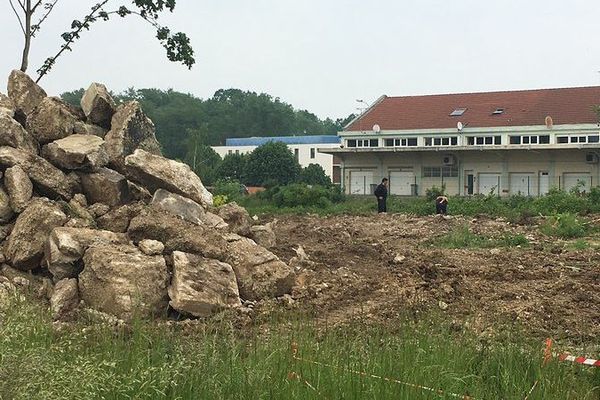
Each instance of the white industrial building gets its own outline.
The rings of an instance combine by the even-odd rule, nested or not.
[[[225,146],[214,146],[212,147],[222,158],[229,154],[246,154],[251,152],[260,145],[273,141],[285,143],[294,154],[297,160],[302,167],[306,167],[311,164],[316,164],[320,165],[331,179],[333,183],[340,183],[341,179],[341,169],[339,160],[335,155],[319,152],[319,149],[335,149],[340,147],[340,138],[335,135],[307,135],[303,136],[261,137],[239,138],[227,138]]]
[[[342,185],[347,194],[370,194],[376,184],[386,177],[390,180],[390,193],[398,195],[424,195],[428,188],[445,186],[447,194],[454,195],[494,194],[502,196],[517,194],[536,196],[545,194],[552,187],[568,190],[578,185],[584,190],[600,183],[600,126],[595,106],[600,104],[600,87],[571,88],[477,93],[398,97],[383,97],[348,125],[339,134],[342,143],[336,148],[319,148],[320,151],[339,157],[341,164]]]

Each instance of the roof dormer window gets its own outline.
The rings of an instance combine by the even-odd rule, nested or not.
[[[453,116],[462,116],[464,114],[467,109],[468,108],[457,108],[448,115]]]

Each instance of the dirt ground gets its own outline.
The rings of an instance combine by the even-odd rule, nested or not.
[[[441,313],[456,329],[471,329],[482,335],[494,335],[506,327],[516,326],[535,336],[561,338],[573,343],[594,343],[600,333],[600,254],[594,249],[570,250],[568,244],[540,234],[536,220],[527,225],[511,224],[501,219],[450,217],[413,217],[402,215],[324,217],[309,215],[269,217],[278,239],[276,247],[272,249],[281,259],[294,265],[298,272],[298,283],[288,303],[290,307],[315,311],[318,318],[332,324],[343,323],[357,318],[385,323],[406,312],[416,317],[431,310]],[[526,248],[442,249],[430,244],[439,236],[466,225],[474,233],[495,237],[508,233],[525,235],[530,243]],[[306,252],[306,257],[296,255],[299,246]]]

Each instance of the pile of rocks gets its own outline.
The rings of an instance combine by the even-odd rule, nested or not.
[[[127,320],[135,315],[144,316],[164,315],[170,307],[183,315],[206,316],[225,308],[238,307],[243,303],[290,293],[294,280],[293,270],[264,247],[274,244],[274,235],[268,226],[253,226],[247,211],[234,204],[213,208],[212,197],[196,174],[185,164],[163,157],[155,135],[155,127],[135,100],[117,106],[104,85],[93,83],[81,99],[81,108],[72,106],[55,97],[50,97],[23,72],[13,71],[8,80],[8,96],[0,94],[0,263],[0,301],[11,287],[36,278],[48,298],[57,319],[70,318],[81,305]]]

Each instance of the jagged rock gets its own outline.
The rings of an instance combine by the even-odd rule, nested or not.
[[[88,205],[87,199],[86,199],[85,195],[81,194],[82,193],[78,193],[73,196],[72,201],[77,203],[78,204],[83,207],[87,207]]]
[[[45,144],[60,139],[64,138],[74,133],[75,127],[79,120],[73,107],[56,97],[45,97],[36,109],[31,112],[27,119],[27,129],[40,144]]]
[[[141,201],[147,204],[149,204],[152,199],[152,194],[146,189],[142,186],[130,181],[127,181],[132,199],[136,201]]]
[[[234,202],[230,202],[218,208],[218,214],[229,226],[230,232],[243,236],[249,236],[251,232],[252,221],[249,214],[246,209]]]
[[[8,224],[4,225],[0,225],[0,241],[4,241],[10,234],[11,233],[14,226],[14,224]]]
[[[150,207],[145,209],[131,221],[128,229],[128,233],[131,239],[136,243],[144,239],[153,239],[163,243],[167,252],[179,251],[196,254],[200,254],[208,258],[223,260],[225,257],[227,242],[214,229],[210,229],[190,223],[162,210]]]
[[[8,115],[0,112],[0,145],[9,146],[27,151],[31,153],[37,154],[38,150],[38,144],[31,134],[24,129],[18,122]]]
[[[176,193],[195,201],[205,207],[212,205],[212,194],[205,188],[200,179],[191,169],[187,164],[168,159],[161,156],[152,154],[144,150],[139,149],[125,158],[126,174],[130,179],[141,183],[147,188],[152,191],[160,189],[165,189],[171,192]]]
[[[102,203],[113,207],[127,203],[131,198],[127,181],[125,177],[116,171],[106,168],[102,168],[92,173],[80,173],[83,192],[90,203]]]
[[[150,256],[155,255],[159,255],[163,253],[165,247],[164,244],[158,241],[149,239],[145,239],[138,242],[138,246],[143,253]]]
[[[5,170],[4,182],[10,199],[10,204],[14,212],[21,213],[26,207],[33,194],[33,185],[29,177],[19,165],[16,165]]]
[[[290,292],[294,283],[294,273],[293,269],[284,263],[274,254],[260,246],[250,239],[233,234],[229,238],[227,254],[225,261],[233,267],[236,276],[241,298],[248,300],[257,300],[272,297],[278,297]]]
[[[92,135],[97,136],[104,139],[108,131],[106,129],[99,126],[83,123],[85,122],[78,121],[75,125],[74,130],[74,134],[88,135]]]
[[[17,110],[21,111],[25,114],[30,114],[42,101],[47,96],[45,91],[38,85],[25,73],[19,70],[13,70],[9,76],[8,85],[8,95],[13,102]]]
[[[166,309],[168,276],[166,263],[162,256],[147,256],[134,246],[126,245],[100,245],[89,248],[84,255],[84,268],[79,277],[80,295],[86,304],[97,310],[114,315],[125,320],[131,320],[134,316],[145,317],[164,313]]]
[[[50,305],[54,321],[55,320],[63,321],[70,319],[73,315],[79,304],[79,296],[77,279],[62,279],[55,285],[53,293],[50,299]]]
[[[110,208],[108,205],[101,203],[95,203],[88,207],[88,211],[94,218],[98,218],[104,215],[109,212]]]
[[[53,291],[53,285],[51,280],[45,277],[18,270],[6,264],[0,267],[0,275],[5,277],[16,286],[24,289],[28,292],[35,295],[38,299],[49,300]]]
[[[14,214],[11,205],[9,196],[4,189],[0,186],[0,225],[5,223],[10,222]]]
[[[155,193],[152,199],[151,206],[160,209],[164,210],[180,217],[189,222],[211,228],[218,229],[223,229],[229,227],[222,218],[204,210],[204,208],[194,201],[184,197],[170,192],[163,189],[158,189]]]
[[[30,270],[39,267],[44,253],[44,246],[50,234],[54,228],[61,226],[67,221],[67,217],[58,204],[52,202],[45,198],[37,198],[32,200],[24,211],[19,215],[9,238],[5,254],[10,261],[13,267],[22,270]]]
[[[115,112],[116,105],[113,99],[104,85],[99,83],[92,83],[83,96],[81,100],[81,106],[87,118],[87,120],[93,124],[98,125],[110,130],[112,117]]]
[[[3,276],[0,276],[0,310],[10,305],[10,301],[13,297],[17,296],[17,290],[14,284],[7,278]]]
[[[67,205],[66,210],[68,215],[71,219],[67,224],[67,226],[76,227],[95,227],[95,220],[93,215],[83,206],[77,201],[71,199]],[[72,223],[73,219],[77,221],[77,223]]]
[[[0,94],[0,116],[4,114],[11,118],[14,116],[16,107],[15,106],[14,102],[7,96],[1,93]]]
[[[64,169],[79,170],[95,170],[108,164],[108,154],[106,153],[104,140],[98,136],[73,134],[65,138],[54,141],[45,145],[42,150],[42,155],[52,163],[57,166]]]
[[[111,210],[97,218],[98,228],[112,231],[113,232],[127,232],[131,220],[141,212],[144,206],[139,203],[131,203]]]
[[[171,307],[180,312],[198,317],[206,317],[222,309],[241,306],[241,302],[234,272],[230,265],[219,261],[205,258],[201,256],[175,251],[173,255],[173,275],[171,283],[168,289]]]
[[[113,116],[111,123],[111,130],[106,134],[105,138],[110,161],[113,168],[120,172],[124,172],[125,168],[125,157],[131,154],[137,149],[142,149],[150,153],[160,155],[160,146],[155,136],[155,127],[151,120],[144,114],[138,101],[132,101],[127,103],[120,105]]]
[[[58,227],[53,229],[45,244],[44,251],[44,258],[50,272],[52,273],[55,280],[59,280],[67,278],[74,278],[81,272],[82,268],[81,260],[85,252],[90,246],[104,244],[128,244],[128,239],[126,235],[103,230],[98,230],[86,228]]]
[[[273,248],[276,244],[276,236],[270,224],[265,225],[256,225],[251,227],[251,231],[250,238],[254,240],[257,244],[266,248]]]
[[[62,171],[51,164],[43,158],[25,151],[6,146],[0,147],[0,165],[7,167],[11,167],[18,165],[24,170],[33,182],[35,187],[42,195],[46,195],[52,198],[59,197],[69,200],[78,189],[73,179],[64,174]]]

